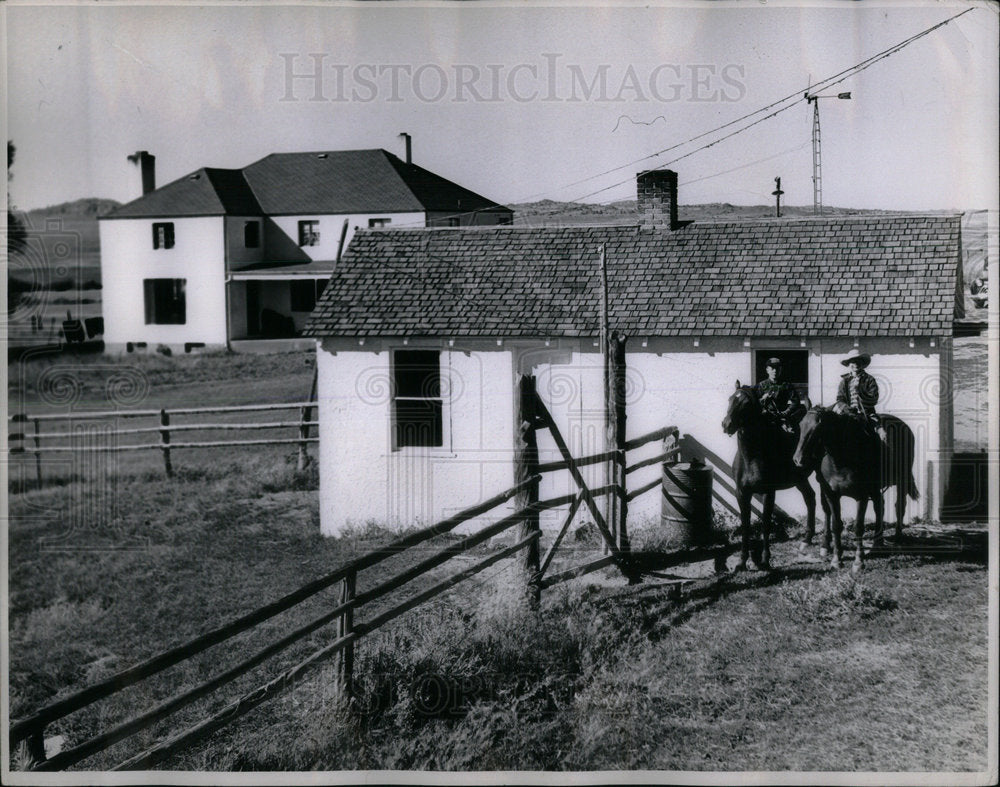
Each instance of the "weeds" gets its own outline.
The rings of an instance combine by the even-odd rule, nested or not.
[[[820,579],[809,579],[793,582],[785,582],[778,588],[782,597],[793,605],[797,615],[809,621],[831,621],[855,618],[869,619],[883,612],[895,610],[898,606],[895,600],[878,590],[865,585],[863,581],[849,574],[838,574]]]

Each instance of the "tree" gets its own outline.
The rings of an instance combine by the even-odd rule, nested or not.
[[[22,252],[26,246],[27,234],[25,226],[21,218],[16,214],[8,192],[7,231],[8,252]],[[7,148],[8,152],[8,170],[7,177],[9,182],[12,178],[11,168],[15,158],[16,148],[12,141],[8,140]]]

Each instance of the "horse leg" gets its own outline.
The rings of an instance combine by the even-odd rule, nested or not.
[[[770,570],[770,549],[769,542],[770,530],[775,502],[775,491],[772,490],[766,493],[763,504],[761,528],[762,532],[762,544],[761,559],[758,567],[762,570]]]
[[[815,534],[815,520],[816,498],[815,493],[807,479],[803,478],[795,485],[803,497],[807,507],[807,518],[806,533],[803,539],[800,543],[800,549],[805,549],[806,546],[811,545]]]
[[[824,532],[823,539],[820,551],[820,556],[825,557],[829,556],[831,549],[832,511],[830,500],[830,492],[821,482],[821,489],[820,500],[824,515]]]
[[[868,503],[868,497],[866,496],[861,498],[857,502],[857,513],[855,523],[855,529],[856,533],[864,534]]]
[[[878,532],[883,526],[883,517],[884,509],[883,500],[880,492],[876,492],[872,494],[871,499],[876,519],[876,531]],[[863,552],[862,533],[859,529],[858,534],[858,544],[852,569],[855,574],[863,569]]]
[[[884,543],[884,517],[879,517],[878,512],[878,505],[875,500],[882,502],[882,507],[884,512],[884,491],[873,494],[872,498],[873,508],[876,514],[875,532],[873,538],[873,547],[881,547]]]
[[[841,515],[841,508],[840,495],[830,492],[829,495],[829,503],[833,525],[833,557],[831,561],[832,566],[839,569],[842,565],[842,537],[843,523]]]
[[[902,542],[903,537],[902,528],[907,499],[907,488],[909,483],[908,476],[904,479],[901,479],[895,488],[896,497],[895,502],[895,539],[897,544]]]
[[[733,571],[739,571],[746,570],[750,551],[750,527],[752,494],[749,490],[739,489],[737,497],[740,511],[741,523],[741,553],[739,561]]]

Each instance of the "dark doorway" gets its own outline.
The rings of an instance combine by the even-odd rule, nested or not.
[[[246,304],[247,336],[257,336],[261,333],[260,316],[260,282],[251,280],[246,282]]]
[[[794,384],[802,397],[808,395],[808,350],[799,350],[777,349],[772,350],[763,349],[755,351],[755,374],[754,379],[755,383],[767,378],[766,365],[769,358],[776,357],[782,361],[782,380]]]

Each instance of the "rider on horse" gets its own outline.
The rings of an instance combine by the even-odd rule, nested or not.
[[[782,364],[779,358],[773,357],[768,359],[766,366],[768,378],[760,381],[753,388],[765,412],[771,416],[787,432],[797,436],[798,422],[806,410],[801,401],[796,386],[781,380]]]
[[[879,399],[879,389],[876,379],[865,370],[872,360],[870,354],[854,351],[840,363],[851,370],[842,376],[839,386],[834,411],[840,414],[850,414],[864,423],[868,431],[884,439],[880,420],[874,409]]]

